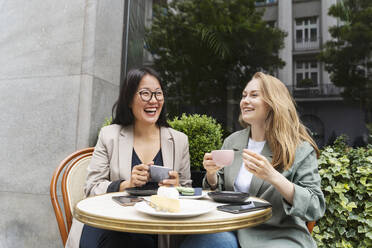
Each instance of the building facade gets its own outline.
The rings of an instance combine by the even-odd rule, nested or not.
[[[336,136],[346,134],[349,138],[349,144],[360,143],[361,139],[366,141],[368,133],[364,121],[364,114],[360,107],[346,103],[341,96],[342,89],[333,85],[323,62],[319,61],[318,57],[326,42],[332,39],[328,29],[339,24],[338,20],[328,15],[329,8],[340,0],[260,0],[256,2],[256,9],[263,12],[263,19],[270,25],[276,26],[287,34],[284,40],[285,47],[279,52],[280,58],[285,62],[285,66],[274,73],[288,88],[295,99],[302,122],[310,129],[319,147],[332,143]],[[217,109],[209,112],[207,107],[191,111],[211,115],[224,125],[227,132],[232,132],[241,128],[238,122],[240,89],[236,89],[229,93],[226,110]],[[142,2],[141,7],[144,17],[144,25],[150,27],[152,16],[152,4],[165,0],[147,0]],[[151,65],[152,61],[151,56],[144,48],[142,55],[137,57],[143,58],[143,64]],[[187,107],[181,108],[180,112],[190,112]],[[130,54],[130,46],[127,54]]]
[[[300,115],[303,122],[311,131],[319,146],[323,146],[329,143],[337,136],[345,134],[349,137],[349,141],[352,146],[356,141],[367,138],[367,130],[364,123],[364,113],[360,108],[351,105],[344,102],[340,94],[342,90],[334,85],[331,81],[329,75],[325,69],[323,62],[319,61],[318,56],[327,41],[331,40],[331,36],[328,30],[331,26],[339,25],[338,20],[328,15],[328,9],[338,1],[336,0],[263,0],[256,2],[257,9],[261,9],[265,12],[263,17],[270,25],[274,25],[287,33],[284,43],[285,47],[280,51],[279,55],[286,64],[283,68],[278,71],[276,76],[285,83],[292,94],[297,104]]]

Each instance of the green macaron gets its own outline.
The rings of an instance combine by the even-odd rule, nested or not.
[[[178,186],[180,187],[176,187],[176,188],[179,192],[180,193],[183,195],[187,196],[191,196],[194,195],[195,191],[193,188],[189,187],[184,187]]]

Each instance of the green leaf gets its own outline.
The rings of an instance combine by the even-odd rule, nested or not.
[[[351,212],[353,208],[357,208],[357,204],[356,206],[355,202],[351,202],[347,204],[346,207],[349,212]]]
[[[360,183],[365,186],[366,186],[367,182],[367,177],[363,177],[361,178],[360,179]]]

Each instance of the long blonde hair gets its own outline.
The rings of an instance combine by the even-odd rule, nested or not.
[[[301,123],[296,110],[295,103],[287,88],[279,79],[261,72],[254,73],[253,79],[259,79],[263,99],[268,105],[270,109],[265,123],[265,137],[273,153],[272,163],[274,167],[281,168],[288,170],[292,165],[294,161],[296,149],[303,141],[309,142],[314,148],[314,149],[319,157],[319,150],[316,144],[307,131],[305,126]]]

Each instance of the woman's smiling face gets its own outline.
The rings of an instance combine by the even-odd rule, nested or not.
[[[145,124],[155,124],[159,117],[165,100],[161,97],[157,97],[163,100],[158,100],[152,92],[156,92],[155,94],[163,96],[163,93],[159,81],[153,76],[149,75],[145,75],[140,82],[136,93],[133,98],[131,106],[132,111],[134,116],[135,122],[139,122]],[[141,94],[144,94],[144,91],[146,95],[149,91],[152,98],[148,101],[144,101],[143,98],[145,98],[144,95],[141,98]]]
[[[257,79],[252,79],[246,86],[242,94],[242,98],[240,102],[240,106],[241,110],[242,118],[245,122],[251,125],[254,124],[259,124],[263,125],[267,117],[269,111],[269,107],[267,103],[263,99],[262,93],[260,85],[260,81]]]

